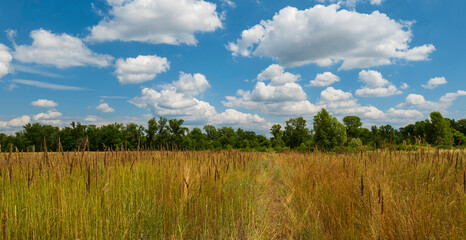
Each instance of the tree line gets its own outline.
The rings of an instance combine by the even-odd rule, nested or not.
[[[216,127],[212,125],[205,125],[203,129],[197,128],[189,129],[183,126],[184,120],[180,119],[154,118],[149,120],[146,127],[133,123],[124,124],[116,123],[102,126],[90,125],[73,122],[69,126],[62,128],[50,125],[42,125],[38,123],[26,124],[21,131],[17,132],[13,135],[0,134],[0,151],[8,151],[14,149],[20,151],[71,151],[86,148],[92,151],[104,151],[108,148],[134,150],[141,149],[204,150],[239,149],[245,150],[266,151],[273,149],[283,151],[288,149],[309,150],[319,149],[324,150],[346,150],[359,149],[364,146],[369,149],[390,147],[403,148],[415,148],[422,144],[447,148],[466,145],[466,118],[457,121],[443,117],[439,112],[432,112],[429,119],[417,122],[398,129],[394,129],[391,125],[373,126],[369,129],[362,127],[361,119],[356,116],[345,116],[342,123],[329,114],[327,110],[323,109],[314,116],[312,129],[308,128],[306,121],[303,117],[290,118],[283,127],[279,124],[273,125],[270,130],[271,137],[269,139],[252,131],[247,131],[240,128],[235,130],[231,127]]]

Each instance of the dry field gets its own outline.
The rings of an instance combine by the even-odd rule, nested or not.
[[[0,154],[0,202],[1,236],[5,239],[466,239],[466,167],[464,151],[421,151],[414,152],[377,151],[341,154],[323,153],[253,153],[234,151],[211,152],[127,151],[48,153],[20,153],[14,152]]]

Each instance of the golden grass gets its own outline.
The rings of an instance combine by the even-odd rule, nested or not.
[[[250,153],[235,151],[214,152],[114,151],[95,153],[81,151],[66,153],[0,153],[0,197],[1,235],[6,239],[466,239],[466,175],[465,153],[461,151],[397,152],[384,151],[341,154],[311,153]]]

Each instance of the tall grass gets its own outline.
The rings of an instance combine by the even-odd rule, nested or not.
[[[256,193],[262,191],[257,183],[258,163],[266,157],[262,154],[227,152],[216,153],[208,152],[138,152],[111,151],[103,153],[76,152],[72,153],[13,153],[0,155],[0,210],[5,211],[4,234],[11,239],[37,238],[46,239],[125,239],[132,238],[167,239],[254,238],[260,234],[263,216],[257,215],[255,205],[258,201]]]
[[[94,153],[84,151],[49,153],[21,153],[13,151],[0,154],[0,200],[1,236],[5,239],[466,239],[466,172],[465,153],[460,151],[432,151],[404,152],[386,151],[339,154],[319,153],[250,153],[235,151],[212,152],[128,151],[109,151]]]
[[[350,154],[285,154],[277,156],[276,161],[284,171],[284,183],[287,213],[291,222],[290,227],[291,237],[298,239],[461,239],[466,239],[466,171],[466,166],[463,162],[465,152],[441,151],[434,152],[369,152]]]

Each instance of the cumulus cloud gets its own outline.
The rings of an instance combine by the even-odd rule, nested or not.
[[[239,107],[269,115],[278,116],[310,116],[318,111],[319,109],[308,101],[306,100],[307,96],[300,85],[296,83],[299,80],[300,76],[287,72],[285,72],[283,67],[275,64],[273,64],[258,75],[257,79],[258,81],[252,91],[237,90],[238,97],[231,96],[227,96],[224,105],[228,107]],[[268,83],[263,82],[271,80]]]
[[[16,59],[22,62],[29,63],[34,63],[55,66],[59,68],[63,68],[81,66],[89,66],[105,67],[110,65],[114,58],[108,55],[95,53],[86,46],[81,39],[66,34],[56,35],[49,31],[42,29],[31,31],[30,35],[33,40],[32,45],[15,45],[15,51],[13,54]]]
[[[9,121],[0,121],[0,129],[7,129],[13,127],[21,127],[31,122],[31,120],[30,116],[26,115],[23,115],[23,116],[16,118],[13,119]]]
[[[466,96],[466,91],[459,90],[456,92],[448,93],[441,97],[437,102],[433,101],[429,101],[424,98],[424,96],[417,94],[409,94],[406,98],[404,103],[397,105],[398,108],[418,108],[424,110],[431,111],[435,110],[440,111],[445,110],[450,107],[457,98],[461,96]]]
[[[87,39],[93,41],[135,41],[156,44],[176,44],[185,43],[191,45],[195,45],[197,41],[194,34],[198,32],[212,32],[223,26],[216,10],[216,5],[212,3],[201,0],[179,0],[175,1],[159,0],[107,0],[108,4],[111,8],[108,16],[103,19],[99,24],[90,28],[91,34]]]
[[[104,113],[110,113],[115,112],[115,109],[110,107],[107,103],[103,103],[99,105],[95,108],[98,110]]]
[[[321,87],[328,86],[336,82],[338,82],[340,81],[340,77],[339,77],[334,74],[330,72],[325,72],[321,74],[317,74],[316,78],[313,80],[311,80],[309,86],[316,87]]]
[[[361,89],[356,90],[356,95],[362,97],[385,97],[403,93],[399,90],[391,83],[388,80],[384,79],[381,73],[376,71],[370,70],[368,71],[364,70],[359,73],[359,80],[365,84]]]
[[[318,105],[319,106],[327,109],[333,113],[341,116],[348,115],[358,115],[365,118],[377,119],[381,119],[385,116],[384,112],[380,110],[373,106],[363,106],[357,102],[357,101],[350,92],[345,92],[339,89],[336,89],[332,87],[328,87],[323,91],[321,93],[320,99]]]
[[[123,84],[137,84],[155,79],[156,75],[160,73],[166,72],[170,67],[170,63],[166,58],[158,57],[157,55],[153,55],[145,56],[141,55],[135,58],[118,59],[116,63],[116,70],[115,72],[120,83]]]
[[[11,72],[11,66],[10,64],[12,60],[12,57],[7,46],[0,44],[0,78],[1,78]]]
[[[418,119],[423,117],[425,115],[418,111],[419,110],[411,109],[406,110],[404,109],[399,109],[391,108],[386,112],[387,118],[390,122],[390,119]]]
[[[45,113],[40,113],[33,116],[33,118],[35,121],[50,120],[60,118],[62,115],[63,114],[59,112],[54,109],[50,109]]]
[[[447,79],[446,81],[445,77],[437,77],[430,79],[426,85],[422,85],[423,88],[429,89],[433,89],[439,86],[447,83]]]
[[[174,86],[177,90],[178,91],[185,94],[185,95],[192,96],[196,96],[204,92],[209,88],[210,88],[210,85],[206,78],[203,74],[197,73],[193,75],[194,74],[188,74],[181,72],[180,73],[179,80],[175,81],[171,84],[166,86],[170,87]]]
[[[55,102],[51,100],[43,99],[38,99],[38,100],[31,102],[31,105],[35,107],[46,108],[53,108],[58,106],[58,103]]]
[[[240,38],[235,42],[230,42],[226,47],[231,51],[233,56],[251,56],[268,57],[278,60],[283,66],[299,66],[316,62],[319,66],[328,66],[341,62],[340,69],[350,69],[393,64],[396,60],[419,61],[428,59],[429,54],[435,50],[434,46],[429,44],[412,48],[408,47],[413,35],[410,29],[411,23],[391,19],[386,15],[377,11],[370,14],[364,14],[353,11],[341,10],[338,4],[327,6],[318,5],[304,10],[299,10],[293,7],[286,7],[281,10],[270,20],[263,20],[258,24],[249,29],[243,31]]]
[[[194,75],[181,73],[180,79],[169,84],[163,85],[160,91],[150,88],[143,88],[140,96],[134,98],[128,101],[140,108],[144,108],[150,110],[155,116],[162,116],[170,118],[181,118],[185,120],[187,124],[196,125],[210,124],[221,125],[225,124],[235,125],[243,127],[256,128],[263,130],[267,130],[270,124],[263,118],[255,114],[243,113],[233,109],[227,109],[222,113],[218,113],[215,108],[207,102],[197,99],[195,96],[200,94],[208,88],[208,82],[204,82],[205,76],[199,73]],[[199,86],[203,91],[197,89],[193,89],[194,86]],[[187,83],[184,87],[182,83]]]

